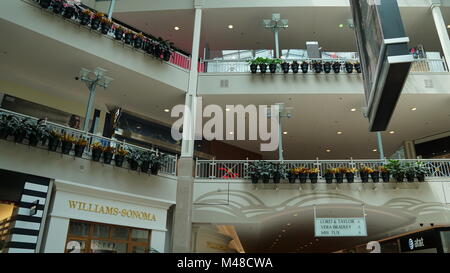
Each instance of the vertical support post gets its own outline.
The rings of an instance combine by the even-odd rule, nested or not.
[[[275,46],[275,58],[279,59],[280,58],[279,41],[279,35],[278,37],[279,32],[277,28],[273,29],[274,34]]]
[[[111,0],[110,6],[108,12],[108,19],[111,20],[112,18],[113,11],[115,6],[116,0]]]
[[[447,63],[450,59],[450,39],[449,39],[447,27],[444,20],[440,6],[441,6],[441,1],[431,1],[434,2],[431,6],[432,13],[438,35],[446,62],[448,68],[449,64]]]
[[[384,160],[384,154],[382,141],[381,132],[377,131],[379,132],[376,132],[377,136],[378,149],[380,157],[380,160]]]
[[[279,124],[278,128],[279,130],[279,158],[278,158],[281,163],[282,163],[284,159],[283,158],[283,153],[282,136],[281,119],[281,115],[279,114],[278,122]]]
[[[89,129],[89,121],[91,117],[95,99],[96,84],[96,80],[95,82],[90,82],[88,88],[89,86],[89,97],[86,112],[83,128],[83,131],[87,133]]]

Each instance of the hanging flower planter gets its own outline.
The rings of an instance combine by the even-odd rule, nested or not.
[[[40,8],[46,9],[50,7],[51,3],[52,0],[40,0],[39,3],[39,5],[42,7]]]
[[[30,136],[29,139],[29,146],[37,146],[37,145],[39,142],[39,138],[37,136],[33,135],[34,136]]]
[[[300,66],[301,69],[304,74],[308,72],[309,66],[309,65],[305,60]]]
[[[327,184],[331,184],[333,179],[334,175],[333,173],[326,173],[324,176],[325,179]]]
[[[339,62],[335,62],[334,64],[333,62],[332,68],[334,72],[334,73],[338,74],[336,73],[340,73],[341,68],[341,64]]]
[[[257,73],[257,71],[258,65],[256,64],[250,64],[250,70],[252,74],[253,72],[253,74]]]
[[[372,171],[374,172],[370,173],[370,175],[372,179],[372,180],[374,183],[378,183],[379,181],[380,175],[379,171]]]
[[[75,141],[75,139],[73,137],[66,134],[63,134],[61,138],[61,150],[63,154],[69,154],[72,149],[73,145],[73,144]]]
[[[124,34],[124,30],[121,26],[117,26],[116,28],[115,26],[114,32],[114,36],[116,40],[121,41],[123,38]]]
[[[112,22],[107,18],[102,16],[100,26],[100,30],[102,34],[107,35],[111,29],[112,25]]]
[[[256,175],[252,175],[251,178],[252,185],[253,184],[257,184],[259,179],[260,178]]]
[[[137,161],[133,160],[129,160],[129,166],[131,170],[137,170],[139,165]]]
[[[171,55],[171,54],[170,50],[165,50],[163,53],[163,60],[167,62],[170,61]]]
[[[85,26],[89,24],[91,20],[92,14],[92,12],[86,9],[87,10],[82,10],[84,11],[80,14],[79,18],[80,22],[81,25]]]
[[[336,182],[340,184],[343,183],[344,177],[344,173],[338,172],[335,174]]]
[[[326,74],[330,73],[331,71],[331,63],[329,62],[325,62],[323,65],[323,69]]]
[[[149,173],[148,172],[150,168],[150,161],[143,161],[141,164],[141,172],[145,173]]]
[[[143,41],[144,37],[142,34],[137,34],[134,38],[134,40],[133,44],[134,48],[139,49],[141,49],[143,45]]]
[[[268,175],[263,175],[262,178],[262,182],[266,184],[270,182],[270,176]]]
[[[345,64],[345,68],[347,72],[348,73],[352,73],[353,71],[353,64],[349,62],[346,62]]]
[[[390,173],[388,172],[382,172],[381,175],[383,182],[387,183],[388,182],[390,181]]]
[[[64,7],[63,2],[62,0],[53,0],[52,7],[53,13],[57,14],[61,14],[63,10]]]
[[[263,63],[261,64],[259,64],[261,74],[262,73],[266,73],[267,69],[267,64]]]
[[[348,183],[353,183],[354,181],[355,174],[357,171],[357,169],[353,168],[347,168],[345,171],[345,176]]]
[[[162,51],[161,46],[162,45],[158,44],[154,46],[153,51],[153,56],[157,58],[160,58]]]
[[[103,149],[103,162],[106,164],[111,164],[111,163],[113,156],[114,152],[114,148],[110,146],[108,146]]]
[[[104,14],[102,13],[98,13],[96,14],[95,14],[91,21],[91,29],[94,30],[98,30],[100,26],[102,18],[104,17]]]
[[[152,163],[150,170],[152,175],[158,175],[159,171],[161,167],[161,164],[157,163]]]
[[[72,19],[76,13],[76,11],[75,7],[70,5],[66,3],[64,3],[64,8],[63,17],[67,19]]]
[[[54,131],[50,131],[48,137],[48,150],[51,151],[56,151],[61,141],[60,140],[61,135],[57,133]]]
[[[122,167],[125,157],[128,153],[128,152],[121,148],[118,148],[115,152],[114,158],[115,164],[118,167]]]
[[[298,61],[293,61],[292,65],[291,66],[292,72],[295,74],[297,74],[299,70],[299,66],[301,66],[296,62]]]
[[[75,151],[75,156],[78,157],[82,157],[83,154],[85,149],[86,145],[83,145],[75,144],[74,153]]]
[[[92,145],[91,144],[92,152],[92,160],[98,162],[99,162],[104,148],[100,143],[97,142]]]
[[[312,184],[314,184],[318,182],[318,177],[319,169],[317,168],[312,168],[314,169],[309,169],[308,172],[308,176]]]
[[[126,33],[125,31],[125,35],[124,40],[125,44],[132,44],[134,35],[131,31],[127,31]]]
[[[283,73],[287,74],[288,72],[289,74],[290,64],[286,62],[282,62],[284,63],[280,63],[282,64],[280,65],[283,72]]]

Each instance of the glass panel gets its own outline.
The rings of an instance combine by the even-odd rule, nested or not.
[[[128,240],[128,230],[130,229],[126,228],[116,227],[112,227],[112,239],[124,240]]]
[[[133,241],[144,242],[148,242],[149,238],[149,232],[150,231],[146,230],[133,229],[131,235],[131,240]]]
[[[444,254],[445,253],[450,253],[450,231],[441,231],[441,237],[443,249]]]
[[[80,236],[88,236],[90,224],[82,222],[70,222],[69,229],[69,235]]]
[[[125,243],[117,243],[108,241],[96,240],[92,240],[91,243],[91,247],[92,253],[127,253],[127,244]]]
[[[146,247],[140,246],[135,246],[133,245],[131,249],[131,253],[148,253],[148,249]]]
[[[86,241],[80,240],[75,240],[69,239],[66,245],[66,252],[69,253],[85,253],[86,251]]]
[[[94,224],[93,229],[93,237],[104,238],[109,238],[109,226],[97,224]]]

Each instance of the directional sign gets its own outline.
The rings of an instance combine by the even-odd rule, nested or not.
[[[364,217],[348,217],[346,218],[315,218],[315,237],[362,237],[367,236],[366,222]]]

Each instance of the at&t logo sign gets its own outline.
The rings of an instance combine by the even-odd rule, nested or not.
[[[416,239],[414,240],[410,238],[408,241],[408,243],[410,250],[414,250],[412,249],[417,248],[424,247],[424,239],[421,237],[420,239]]]

